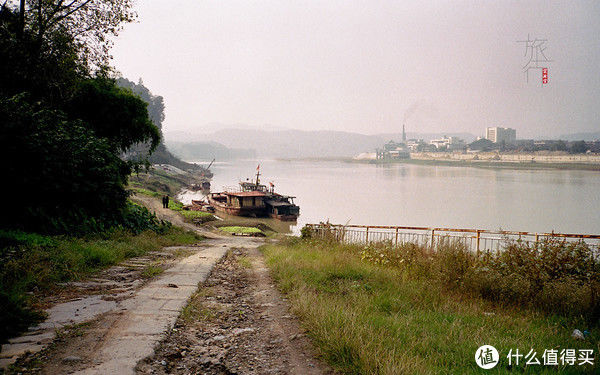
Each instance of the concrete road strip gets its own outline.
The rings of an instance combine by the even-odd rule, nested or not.
[[[102,314],[119,314],[118,318],[106,331],[92,358],[87,358],[88,367],[76,373],[83,374],[133,374],[138,361],[152,354],[155,346],[172,326],[191,295],[196,291],[198,284],[204,281],[217,261],[232,247],[259,247],[263,242],[259,240],[248,238],[226,238],[206,241],[207,247],[194,249],[194,254],[179,261],[155,279],[136,291],[128,298],[118,301],[105,301],[99,296],[93,296],[57,305],[48,310],[49,318],[27,335],[14,339],[4,347],[0,354],[3,367],[14,361],[17,356],[28,351],[35,352],[41,350],[52,341],[58,328],[91,320]]]

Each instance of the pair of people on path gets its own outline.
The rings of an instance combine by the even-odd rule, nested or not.
[[[164,195],[162,198],[163,208],[168,208],[169,206],[169,197],[168,195]]]

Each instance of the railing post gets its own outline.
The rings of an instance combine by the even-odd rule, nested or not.
[[[478,254],[480,251],[480,230],[477,230],[476,236],[477,242],[476,240],[477,252]]]
[[[433,251],[434,247],[434,234],[435,230],[433,229],[432,228],[431,239],[431,248]]]
[[[369,240],[369,228],[367,225],[366,230],[366,244],[368,244]]]
[[[399,229],[397,226],[395,229],[395,247],[399,246],[398,245],[398,233]]]

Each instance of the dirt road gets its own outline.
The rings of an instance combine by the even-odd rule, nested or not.
[[[177,320],[174,328],[157,348],[156,353],[139,364],[137,368],[138,374],[303,374],[327,374],[332,372],[316,358],[310,343],[297,321],[290,313],[285,301],[274,286],[260,253],[255,247],[233,250],[216,265],[208,279],[192,298],[185,313]]]
[[[258,248],[263,243],[263,239],[231,237],[212,233],[185,222],[176,212],[163,208],[156,199],[138,195],[137,200],[156,213],[160,218],[169,220],[176,225],[197,231],[208,238],[199,245],[166,249],[156,256],[168,257],[172,253],[181,255],[174,257],[164,273],[145,283],[134,275],[128,279],[121,274],[136,265],[143,265],[153,258],[134,259],[105,271],[106,277],[80,285],[81,289],[91,288],[96,291],[90,295],[76,293],[50,308],[48,320],[26,335],[16,339],[2,353],[6,359],[20,357],[6,373],[79,374],[189,373],[225,374],[229,373],[248,374],[276,373],[281,374],[321,374],[329,371],[314,358],[310,346],[269,277]],[[202,314],[193,313],[199,305],[201,311],[209,311],[215,319],[204,319]]]

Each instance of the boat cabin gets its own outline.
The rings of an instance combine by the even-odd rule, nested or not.
[[[227,197],[227,204],[236,207],[265,207],[265,203],[266,193],[258,191],[245,191],[241,192],[230,192],[226,193]]]
[[[293,197],[290,196],[274,195],[269,199],[265,201],[268,210],[269,216],[282,220],[295,220],[299,215],[299,207],[293,203]]]

